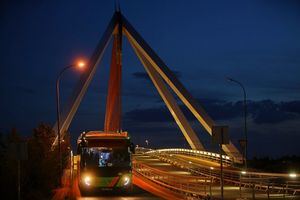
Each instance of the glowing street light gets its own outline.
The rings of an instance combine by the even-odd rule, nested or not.
[[[245,171],[241,171],[241,174],[245,175],[247,172]]]
[[[289,176],[291,178],[296,178],[297,176],[297,174],[295,173],[290,173]]]
[[[57,120],[57,125],[58,143],[58,149],[59,159],[59,163],[60,177],[62,174],[62,163],[61,146],[61,138],[60,121],[60,80],[63,74],[67,69],[74,68],[83,69],[85,66],[85,62],[84,62],[81,60],[73,64],[72,64],[62,69],[59,74],[56,80],[56,102]]]
[[[85,67],[85,65],[86,65],[84,61],[80,61],[77,63],[77,67],[81,69]]]
[[[149,142],[146,138],[145,142],[148,148]]]

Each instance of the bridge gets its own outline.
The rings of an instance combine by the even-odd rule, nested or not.
[[[155,199],[157,197],[167,199],[209,199],[221,199],[220,186],[220,154],[204,151],[177,148],[171,149],[151,149],[139,147],[133,157],[133,184],[137,187],[142,189],[147,192],[135,192],[127,194],[114,194],[116,199],[120,198]],[[249,171],[244,171],[240,168],[235,166],[231,157],[223,155],[224,163],[223,175],[224,179],[224,199],[237,199],[241,198],[256,199],[272,199],[299,198],[300,191],[299,174],[269,173],[263,172],[256,169],[249,169]],[[74,198],[86,197],[80,193],[76,172],[78,168],[76,157],[72,157],[71,167],[65,170],[66,187],[72,192],[66,194]],[[53,199],[60,199],[67,190],[62,190],[57,192]],[[97,194],[92,194],[93,198],[105,199],[112,196]],[[149,193],[153,195],[149,197]]]
[[[267,173],[257,169],[244,168],[246,157],[239,150],[230,139],[228,135],[228,126],[216,124],[209,115],[199,104],[163,61],[130,23],[118,9],[113,15],[105,31],[87,65],[87,69],[82,75],[66,107],[61,113],[58,108],[58,120],[52,129],[57,133],[57,137],[53,143],[53,148],[60,147],[61,140],[65,135],[95,73],[97,68],[110,41],[113,41],[107,100],[104,127],[105,132],[118,134],[122,133],[121,112],[122,48],[122,39],[126,37],[158,92],[174,119],[189,145],[190,149],[175,148],[171,149],[153,149],[138,147],[132,157],[133,184],[142,190],[140,192],[126,195],[122,194],[120,198],[171,199],[234,199],[243,198],[262,199],[300,197],[300,184],[299,180],[300,174]],[[55,192],[53,199],[61,199],[67,196],[74,198],[79,198],[83,196],[78,187],[78,180],[76,174],[80,167],[77,161],[79,156],[70,156],[69,163],[63,174],[63,187]],[[195,117],[205,130],[220,147],[220,152],[208,152],[177,103],[176,97],[172,94],[175,94]],[[108,197],[96,195],[99,199]]]

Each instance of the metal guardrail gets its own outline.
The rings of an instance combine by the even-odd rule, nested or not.
[[[145,153],[149,151],[152,151],[153,149],[142,147],[136,147],[135,149],[135,153],[138,154]]]
[[[291,194],[295,195],[300,193],[300,180],[297,180],[297,177],[300,177],[300,174],[294,174],[291,178],[291,174],[277,173],[269,173],[248,171],[246,172],[239,169],[228,169],[224,168],[223,171],[224,182],[231,185],[248,188],[253,188],[253,190],[257,190],[265,192],[269,196],[270,193],[274,193]],[[170,163],[181,168],[184,168],[194,174],[210,177],[213,182],[220,180],[220,169],[209,166],[202,165],[194,163],[182,158],[177,157],[167,153],[165,153],[170,151],[161,151],[159,154],[156,150],[156,153],[150,151],[146,153],[157,158],[163,161]]]
[[[205,176],[182,175],[178,175],[174,174],[151,167],[145,164],[134,161],[133,164],[134,173],[136,173],[161,186],[167,189],[177,193],[181,194],[188,199],[205,199],[208,192],[208,186],[211,179]]]
[[[163,149],[153,150],[149,150],[144,153],[149,154],[158,154],[162,153],[175,154],[180,154],[189,155],[203,159],[219,163],[221,158],[220,154],[206,151],[195,150],[189,149],[174,148],[170,149]],[[222,155],[223,161],[224,164],[231,165],[233,164],[233,158],[230,157],[226,155]]]

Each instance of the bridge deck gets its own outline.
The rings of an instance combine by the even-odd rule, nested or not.
[[[220,198],[220,188],[219,177],[220,179],[219,165],[217,162],[196,156],[183,154],[163,153],[158,154],[154,153],[146,153],[147,151],[138,153],[133,156],[133,178],[134,188],[132,193],[103,194],[92,194],[86,199],[158,199],[162,198],[167,199],[198,199],[210,195],[215,199]],[[224,193],[225,199],[251,198],[254,193],[256,199],[268,199],[268,192],[270,198],[297,198],[297,193],[300,185],[293,186],[289,185],[279,186],[268,183],[266,188],[266,177],[271,175],[268,173],[261,173],[264,177],[259,178],[259,173],[255,172],[249,172],[239,177],[240,171],[228,165],[225,169],[224,175],[225,179]],[[78,182],[75,170],[73,180],[71,182],[70,170],[66,169],[62,179],[64,187],[55,191],[54,200],[61,199],[65,196],[72,194],[73,199],[83,199],[77,184]],[[274,176],[277,174],[270,174]],[[214,167],[212,170],[210,167]]]
[[[171,185],[172,187],[181,189],[187,195],[201,195],[202,197],[210,194],[215,198],[220,198],[220,186],[219,179],[220,175],[218,163],[205,159],[207,158],[193,157],[192,155],[178,154],[157,154],[153,153],[147,154],[143,154],[135,155],[134,158],[136,163],[135,167],[135,171],[139,171],[157,184],[162,184]],[[234,178],[229,181],[225,181],[224,192],[225,199],[236,199],[241,197],[246,198],[253,198],[254,194],[256,199],[268,199],[268,194],[267,189],[264,189],[262,183],[253,182],[248,183],[244,182],[246,180],[236,180],[236,175],[227,174],[226,179]],[[270,185],[269,198],[286,198],[291,197],[296,198],[292,193],[281,187],[279,189]],[[228,165],[224,167],[227,173],[235,173],[240,174],[240,170]],[[213,167],[213,170],[209,171],[204,171],[201,173],[194,173],[202,168],[208,168]]]

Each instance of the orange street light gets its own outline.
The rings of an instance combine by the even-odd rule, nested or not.
[[[85,68],[86,64],[84,61],[77,61],[79,62],[75,65],[80,69],[81,69]]]
[[[60,80],[64,72],[68,69],[75,67],[81,69],[82,69],[85,67],[85,63],[82,61],[80,61],[74,64],[70,64],[72,65],[67,66],[61,70],[56,80],[56,102],[57,126],[58,144],[59,163],[60,177],[62,174],[62,163],[61,146],[61,142],[64,142],[64,140],[61,140],[61,136],[60,119]]]

